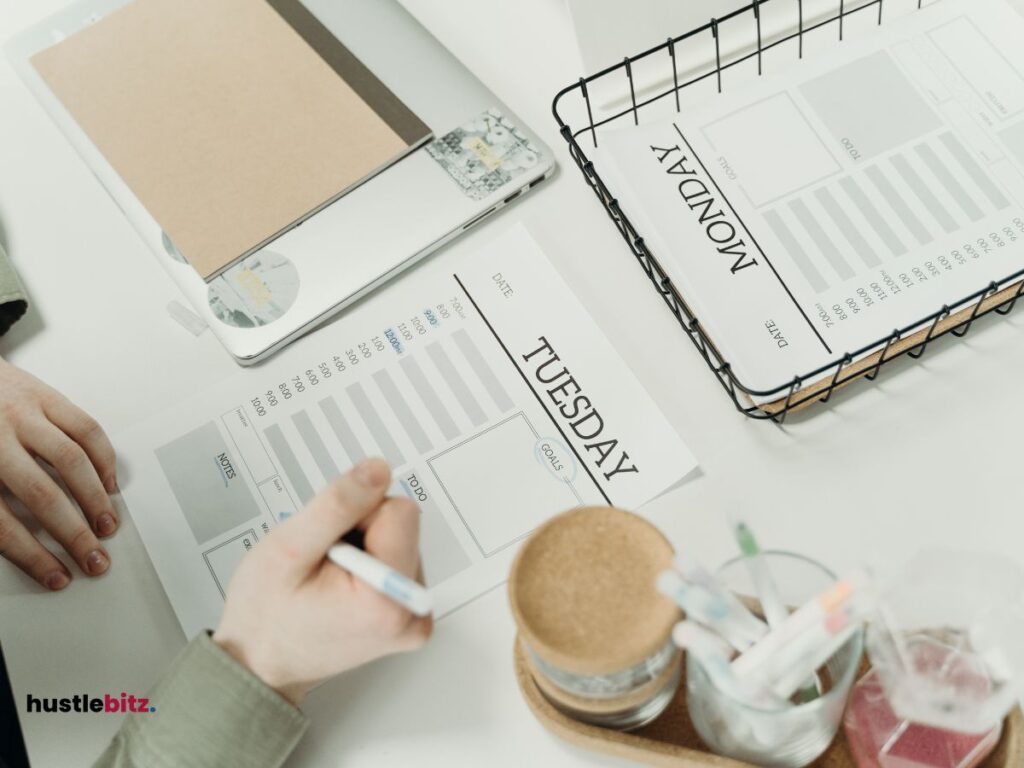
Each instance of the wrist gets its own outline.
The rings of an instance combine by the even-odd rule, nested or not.
[[[308,687],[288,679],[279,666],[271,660],[272,655],[255,648],[250,644],[219,628],[212,635],[213,642],[262,682],[294,706],[298,707],[308,691]]]

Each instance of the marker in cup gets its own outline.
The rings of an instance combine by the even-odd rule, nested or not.
[[[865,591],[870,581],[866,572],[857,570],[843,580],[837,582],[824,592],[796,610],[779,626],[732,662],[733,672],[741,677],[756,676],[763,679],[769,676],[768,670],[780,667],[780,660],[795,652],[794,647],[801,642],[807,643],[808,633],[827,633],[830,619],[835,622],[833,615],[846,608],[848,602],[861,592]]]
[[[372,588],[401,605],[417,616],[425,616],[430,614],[433,608],[431,595],[425,587],[358,548],[347,543],[341,543],[331,547],[327,555],[330,560]]]
[[[740,701],[748,701],[751,705],[774,709],[787,707],[788,701],[775,696],[769,691],[753,682],[739,678],[735,675],[729,661],[731,654],[731,649],[719,636],[689,619],[678,623],[674,628],[672,637],[677,646],[684,649],[700,663],[719,690]]]
[[[785,655],[789,658],[780,659],[768,688],[777,696],[788,699],[805,683],[809,675],[814,674],[847,643],[859,628],[862,616],[859,612],[842,609],[831,615],[826,623],[808,634],[798,642],[792,652]]]
[[[765,634],[767,628],[763,625],[751,627],[735,616],[728,602],[722,599],[704,586],[690,583],[673,570],[667,570],[658,575],[656,586],[659,591],[674,601],[686,612],[687,616],[715,630],[734,648],[739,651],[744,651]]]
[[[684,551],[677,554],[674,560],[674,565],[686,581],[705,588],[725,603],[732,618],[745,634],[756,640],[767,634],[769,627],[762,619],[753,614],[747,606],[730,590],[724,587],[718,579],[695,557]]]
[[[790,615],[779,595],[777,587],[753,532],[742,520],[735,526],[735,537],[746,562],[769,627],[774,629],[782,625]],[[819,681],[814,671],[799,687],[800,701],[807,702],[817,699],[820,694]]]

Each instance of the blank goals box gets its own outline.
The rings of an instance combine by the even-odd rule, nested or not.
[[[703,127],[704,135],[717,152],[723,156],[737,175],[739,184],[755,206],[764,206],[841,171],[840,166],[788,93],[783,92],[746,106]],[[705,162],[710,168],[713,158],[709,158]]]
[[[536,450],[541,437],[523,413],[519,413],[483,431],[430,459],[428,464],[483,555],[489,556],[524,536],[554,514],[579,505],[581,501],[572,484],[550,472],[537,457]]]

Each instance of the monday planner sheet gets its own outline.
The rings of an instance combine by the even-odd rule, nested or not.
[[[838,42],[838,23],[807,33],[805,57],[798,60],[796,39],[772,50],[763,75],[735,87],[725,72],[725,89],[667,119],[602,133],[595,162],[650,246],[742,382],[756,390],[770,390],[871,343],[1024,267],[1024,20],[1002,0],[940,0],[919,10],[907,7],[903,15],[878,25],[876,4],[846,19],[845,40]],[[895,15],[900,3],[885,3],[886,14]]]

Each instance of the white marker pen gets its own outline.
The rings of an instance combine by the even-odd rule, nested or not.
[[[330,560],[382,594],[398,603],[417,616],[426,616],[432,612],[432,597],[424,586],[402,574],[358,548],[346,543],[341,543],[331,547],[327,555]]]

